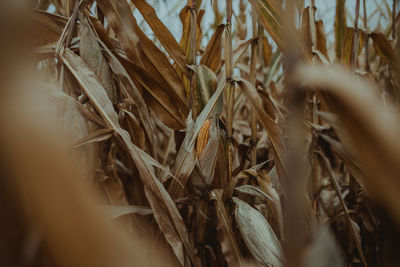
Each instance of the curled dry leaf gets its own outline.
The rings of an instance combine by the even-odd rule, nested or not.
[[[235,190],[242,193],[250,195],[256,197],[260,198],[264,198],[272,201],[272,199],[264,192],[258,188],[254,186],[250,185],[241,185],[243,186],[236,187]]]
[[[129,205],[125,206],[111,205],[104,205],[98,207],[105,213],[106,213],[109,218],[114,219],[124,215],[135,213],[135,214],[144,215],[149,215],[153,214],[153,211],[148,207],[137,206]]]

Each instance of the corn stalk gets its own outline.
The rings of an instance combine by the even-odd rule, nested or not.
[[[250,72],[249,81],[257,88],[256,82],[257,80],[257,59],[259,55],[258,50],[259,39],[257,38],[259,32],[257,26],[258,18],[254,0],[252,3],[252,12],[251,10],[252,18],[252,33],[253,37],[257,40],[252,42],[251,47]],[[251,136],[250,147],[251,149],[250,154],[250,158],[251,166],[256,165],[257,161],[257,153],[256,149],[257,137],[257,112],[252,107],[250,111],[251,115]]]
[[[228,147],[228,174],[229,182],[232,178],[232,172],[233,142],[232,143],[234,107],[235,97],[235,87],[234,82],[232,79],[232,36],[231,32],[232,26],[232,0],[226,0],[226,22],[225,47],[225,64],[226,86],[226,90],[227,116],[227,126],[226,124],[228,138],[229,142]]]

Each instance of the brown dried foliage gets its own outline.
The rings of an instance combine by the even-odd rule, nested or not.
[[[0,97],[1,145],[0,206],[2,210],[0,253],[0,266],[328,266],[397,266],[399,262],[400,212],[400,93],[399,16],[396,3],[373,11],[392,19],[386,27],[370,25],[367,15],[368,1],[356,1],[356,10],[348,10],[345,0],[337,0],[334,22],[318,17],[318,6],[313,8],[314,1],[253,0],[225,1],[226,10],[220,9],[218,1],[188,1],[180,5],[176,23],[182,23],[181,40],[177,40],[160,15],[158,1],[131,0],[31,0],[30,5],[12,1],[0,4],[0,34],[4,37],[0,45]],[[214,25],[205,26],[203,22],[214,12]],[[324,32],[328,24],[334,24],[334,33]]]

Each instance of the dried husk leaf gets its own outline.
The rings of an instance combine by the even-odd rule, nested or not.
[[[233,200],[235,203],[235,218],[242,237],[251,253],[257,261],[268,266],[282,266],[283,256],[283,252],[279,242],[272,229],[262,214],[245,202],[239,199],[234,197]]]
[[[212,183],[214,177],[214,173],[216,165],[217,158],[218,146],[220,139],[220,130],[218,126],[218,122],[215,118],[211,123],[209,130],[209,136],[207,144],[199,158],[199,166],[202,173],[204,175],[206,184],[209,185]]]

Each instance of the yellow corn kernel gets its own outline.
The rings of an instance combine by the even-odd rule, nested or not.
[[[200,130],[197,138],[197,142],[196,149],[198,157],[200,157],[208,142],[209,133],[209,129],[211,125],[212,119],[209,119],[205,121]]]

